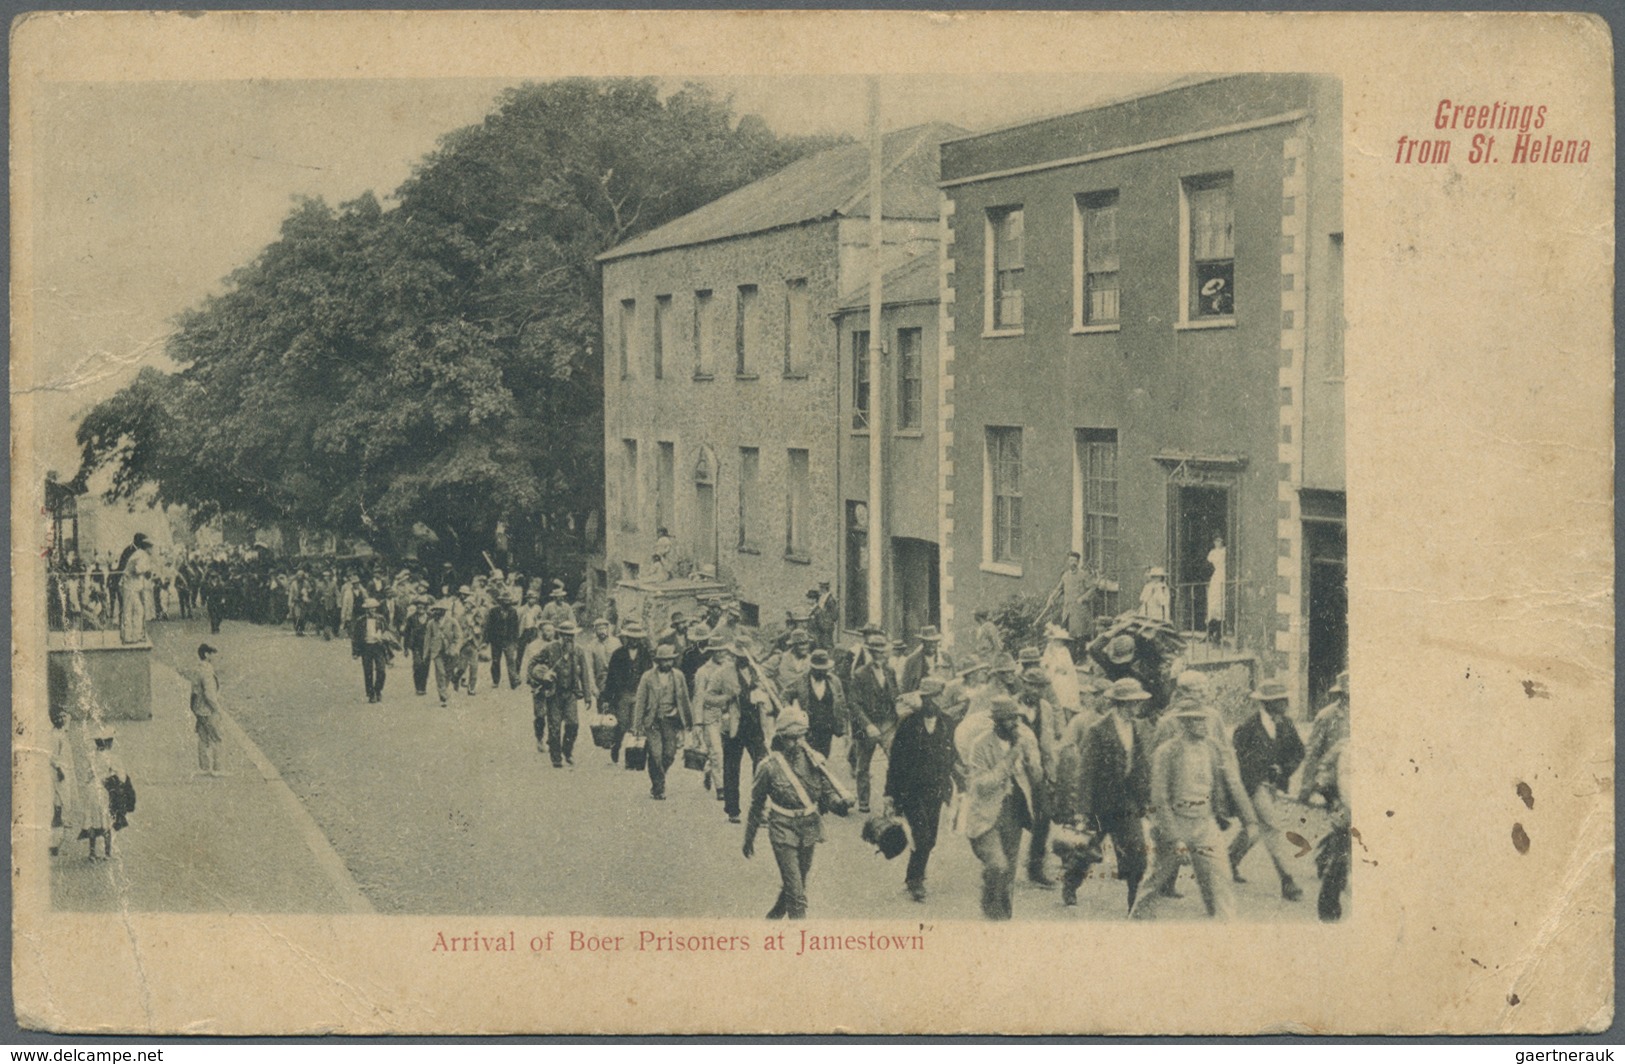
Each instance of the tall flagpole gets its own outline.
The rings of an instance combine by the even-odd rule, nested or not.
[[[870,227],[871,263],[869,293],[869,505],[867,538],[868,552],[868,618],[870,625],[884,624],[885,502],[884,494],[885,444],[885,378],[883,370],[882,293],[883,258],[882,205],[883,152],[880,119],[880,98],[878,76],[868,80],[868,129],[870,145]]]

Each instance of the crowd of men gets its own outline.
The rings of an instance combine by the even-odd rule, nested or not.
[[[474,697],[484,684],[530,689],[537,749],[555,769],[574,765],[583,719],[610,761],[642,764],[652,800],[663,800],[677,759],[698,772],[730,823],[744,823],[743,854],[749,859],[765,826],[782,881],[770,918],[806,916],[806,882],[827,812],[868,814],[862,832],[890,854],[909,849],[903,886],[915,901],[926,902],[928,864],[946,822],[982,862],[982,910],[989,919],[1010,919],[1017,872],[1075,906],[1083,881],[1107,867],[1108,845],[1131,918],[1152,918],[1170,903],[1181,867],[1190,865],[1207,915],[1231,918],[1242,859],[1260,842],[1269,853],[1284,901],[1300,901],[1285,834],[1307,803],[1325,806],[1331,823],[1316,858],[1322,919],[1338,919],[1348,878],[1347,783],[1342,754],[1348,737],[1348,678],[1339,677],[1305,742],[1292,718],[1285,685],[1266,679],[1250,695],[1256,708],[1230,732],[1199,671],[1182,668],[1164,621],[1129,617],[1081,639],[1070,625],[1049,624],[1041,643],[1010,652],[1005,636],[982,611],[962,661],[945,652],[935,626],[917,631],[912,647],[871,626],[854,645],[837,646],[834,602],[826,584],[771,634],[743,626],[740,606],[721,591],[703,602],[699,615],[618,619],[611,609],[588,624],[562,582],[493,570],[462,579],[448,566],[438,573],[384,564],[293,564],[236,550],[182,561],[175,568],[180,617],[201,608],[216,632],[225,618],[291,626],[297,636],[349,638],[368,702],[381,702],[391,666],[408,666],[417,696]],[[844,768],[831,762],[837,739],[844,739]]]

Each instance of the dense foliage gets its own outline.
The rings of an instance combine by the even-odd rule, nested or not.
[[[172,376],[150,369],[88,415],[78,429],[81,486],[98,469],[110,467],[117,497],[153,483],[162,502],[186,504],[199,522],[223,513],[366,538],[377,546],[400,549],[414,523],[426,524],[454,554],[473,556],[505,519],[521,543],[567,528],[582,530],[603,502],[601,294],[597,254],[829,144],[828,140],[776,138],[758,118],[735,119],[729,103],[694,85],[663,98],[655,81],[579,79],[509,89],[483,123],[450,133],[385,207],[370,193],[334,209],[318,199],[297,202],[273,244],[228,279],[226,291],[183,315],[167,349],[181,369]]]

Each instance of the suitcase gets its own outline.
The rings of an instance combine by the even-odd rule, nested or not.
[[[628,736],[622,747],[622,759],[626,769],[630,771],[642,771],[646,769],[648,753],[645,739],[635,736]]]
[[[683,750],[683,761],[685,768],[702,772],[707,766],[709,758],[707,752],[699,747],[689,746]]]
[[[590,720],[589,725],[593,742],[596,747],[604,749],[612,749],[615,744],[617,725],[617,721],[615,717],[607,715],[597,715]]]

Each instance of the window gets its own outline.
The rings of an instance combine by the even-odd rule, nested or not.
[[[987,323],[990,331],[1019,331],[1023,326],[1024,214],[1023,209],[1018,206],[988,211],[987,242],[987,284],[988,294]]]
[[[897,431],[917,431],[921,429],[921,386],[922,330],[918,328],[904,328],[898,330],[897,339],[898,368],[897,401]]]
[[[1184,182],[1182,202],[1187,216],[1185,232],[1186,290],[1187,321],[1232,317],[1234,312],[1234,219],[1231,175],[1189,179]]]
[[[758,551],[760,514],[759,489],[759,450],[755,448],[740,448],[739,508],[739,527],[738,544],[739,550],[753,553]]]
[[[1076,208],[1076,270],[1079,282],[1076,298],[1075,324],[1079,327],[1116,324],[1119,320],[1119,259],[1117,225],[1117,191],[1079,196]]]
[[[868,331],[856,331],[851,334],[853,396],[852,401],[853,410],[852,429],[865,431],[869,428],[870,392],[869,363],[869,343],[870,335]]]
[[[1084,567],[1100,576],[1108,586],[1099,593],[1096,612],[1115,617],[1119,613],[1118,568],[1119,546],[1119,525],[1117,461],[1118,454],[1117,431],[1109,429],[1080,429],[1076,434],[1074,493],[1074,548],[1082,555]]]
[[[694,376],[699,377],[709,377],[713,374],[716,361],[715,348],[718,333],[715,317],[716,311],[711,290],[697,290],[695,294],[693,339],[694,337]]]
[[[761,340],[761,322],[757,285],[742,285],[737,288],[736,321],[736,376],[753,376],[749,354],[759,349]]]
[[[635,357],[635,300],[626,299],[621,302],[618,336],[621,378],[626,379],[631,378]]]
[[[804,449],[789,449],[788,454],[786,533],[786,555],[797,560],[807,560],[809,555],[807,525],[809,518],[810,489],[809,484],[809,452]]]
[[[627,532],[637,532],[640,506],[640,488],[638,464],[638,442],[634,439],[624,439],[623,444],[622,476],[620,491],[621,529]]]
[[[672,299],[670,295],[656,296],[653,342],[652,374],[655,379],[662,379],[664,375],[665,352],[672,349],[673,338]]]
[[[1021,477],[1022,433],[1021,428],[991,427],[986,430],[985,483],[986,502],[984,551],[987,561],[1000,565],[1019,566],[1022,553],[1022,510]]]
[[[656,479],[656,503],[655,512],[657,529],[670,530],[674,523],[675,483],[675,447],[673,442],[662,441],[658,442]]]
[[[810,310],[810,300],[806,278],[789,280],[786,285],[785,340],[785,364],[784,371],[787,376],[806,376],[808,369]]]

